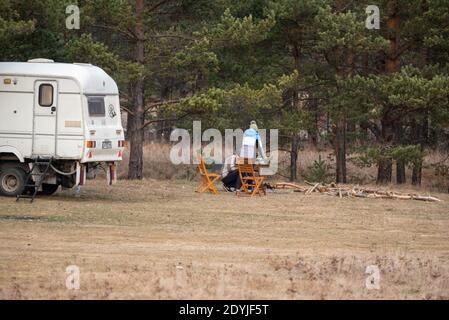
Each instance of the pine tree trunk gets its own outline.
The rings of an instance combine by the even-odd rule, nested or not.
[[[398,42],[397,31],[399,23],[398,6],[398,0],[390,0],[387,5],[388,9],[388,15],[386,24],[387,26],[387,35],[389,42],[389,46],[386,52],[385,73],[391,75],[398,71],[400,62],[398,52]],[[378,161],[378,168],[377,183],[381,184],[386,183],[391,183],[392,173],[392,161],[388,160],[382,159]],[[390,140],[390,131],[394,126],[394,125],[389,117],[388,109],[392,107],[389,106],[385,106],[384,116],[382,120],[382,143],[388,143]]]
[[[290,181],[297,181],[297,164],[299,145],[300,138],[299,133],[294,133],[292,136],[290,164]],[[292,101],[293,101],[293,112],[299,112],[302,106],[301,106],[299,98],[300,94],[300,84],[296,81],[293,93]],[[301,56],[300,47],[295,45],[293,51],[294,65],[295,69],[299,74],[300,68],[300,58]]]
[[[134,108],[133,113],[135,114],[129,116],[128,120],[129,122],[128,129],[130,145],[129,168],[128,175],[128,179],[143,179],[143,152],[144,130],[141,129],[144,123],[143,102],[143,84],[140,80],[135,84],[134,92],[135,96],[134,99]]]
[[[133,99],[132,114],[129,114],[128,132],[130,144],[130,152],[128,178],[131,179],[143,179],[143,153],[144,131],[143,127],[144,121],[144,84],[143,79],[139,79],[134,85],[133,90]],[[145,56],[144,45],[145,45],[143,21],[144,0],[136,0],[136,20],[135,33],[137,37],[135,51],[135,58],[136,62],[143,65]]]
[[[423,125],[418,123],[414,118],[411,122],[411,124],[412,140],[414,144],[419,144],[421,148],[421,152],[423,149],[423,143],[422,138],[423,140],[424,130]],[[415,185],[421,185],[422,173],[422,159],[418,160],[420,161],[416,161],[413,165],[412,174],[412,184]]]
[[[419,162],[414,164],[412,174],[412,184],[415,185],[419,186],[421,185],[422,175],[422,161]]]
[[[398,54],[398,37],[399,15],[399,6],[397,0],[389,0],[388,3],[388,16],[386,24],[387,26],[387,35],[389,42],[389,46],[386,53],[386,59],[385,70],[387,74],[393,74],[399,70],[400,62],[400,58]]]
[[[429,115],[427,111],[422,125],[418,124],[414,118],[411,122],[411,128],[413,143],[421,145],[421,152],[424,148],[424,145],[428,145],[430,141],[429,140]],[[423,162],[422,159],[413,164],[412,175],[412,184],[417,186],[421,186],[422,174],[422,166]],[[428,48],[425,46],[421,46],[421,67],[427,66],[428,56]],[[426,14],[429,9],[429,4],[427,0],[422,0],[421,5],[422,15]]]
[[[290,162],[290,181],[296,181],[297,179],[297,162],[298,158],[299,142],[299,135],[293,135],[292,139],[291,150],[290,155],[291,153]]]
[[[314,116],[314,133],[311,138],[312,143],[314,147],[317,147],[320,140],[319,116],[320,116],[319,112],[318,111],[318,103],[316,99],[313,99],[311,102],[311,106],[313,110]]]
[[[337,121],[335,129],[335,138],[334,145],[335,143],[336,166],[336,183],[347,183],[346,166],[346,122],[343,116],[342,118]]]
[[[378,168],[377,179],[377,184],[382,184],[391,183],[392,175],[392,167],[393,163],[391,159],[386,158],[383,156],[381,156],[377,164]],[[384,147],[388,145],[392,142],[393,136],[391,124],[385,118],[381,122],[381,138],[380,143],[384,144]]]
[[[379,160],[378,164],[378,168],[377,183],[380,184],[386,184],[391,182],[392,176],[392,161],[387,159],[388,160]]]
[[[396,166],[396,180],[397,184],[405,184],[406,182],[406,173],[405,175],[406,167],[404,161],[400,160],[398,160]]]
[[[400,159],[396,159],[396,183],[399,184],[405,184],[406,182],[406,166],[404,161]],[[397,121],[394,130],[395,131],[394,135],[395,143],[398,145],[403,145],[404,143],[403,130],[403,125],[401,121]]]
[[[334,147],[336,159],[336,183],[347,183],[346,170],[346,119],[344,114],[340,111],[338,111],[334,129]],[[342,65],[342,50],[339,46],[335,49],[336,65],[336,71],[337,75],[341,77],[347,75]],[[337,4],[340,6],[341,2]],[[339,90],[337,87],[337,91]]]

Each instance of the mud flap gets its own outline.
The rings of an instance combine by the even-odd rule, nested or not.
[[[116,183],[117,179],[117,175],[116,164],[114,163],[109,163],[108,166],[106,174],[107,178],[107,183],[108,185],[112,185]]]
[[[76,164],[76,181],[75,186],[80,186],[85,185],[86,181],[86,167],[85,165],[81,165],[78,161]]]

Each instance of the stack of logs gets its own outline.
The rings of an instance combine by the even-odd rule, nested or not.
[[[288,189],[308,195],[317,192],[328,195],[337,196],[341,198],[346,197],[375,198],[388,199],[413,200],[436,202],[440,202],[440,199],[430,196],[425,196],[413,193],[406,193],[394,191],[388,191],[367,187],[343,185],[332,184],[326,185],[319,183],[313,184],[307,182],[308,186],[301,186],[296,184],[285,182],[281,182],[274,185],[273,189]]]

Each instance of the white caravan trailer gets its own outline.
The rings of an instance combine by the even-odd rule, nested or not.
[[[116,163],[121,160],[124,147],[124,134],[121,122],[118,89],[114,80],[98,67],[88,64],[76,64],[55,63],[51,60],[43,59],[35,59],[27,62],[0,62],[0,193],[9,196],[19,196],[25,193],[33,193],[52,194],[57,190],[59,185],[65,188],[70,188],[84,184],[86,178],[93,178],[99,168],[106,169],[109,184],[116,180]]]

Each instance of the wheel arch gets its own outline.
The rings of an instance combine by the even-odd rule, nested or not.
[[[23,156],[18,149],[12,146],[0,146],[0,161],[4,160],[11,161],[18,161],[24,164],[25,160]]]

